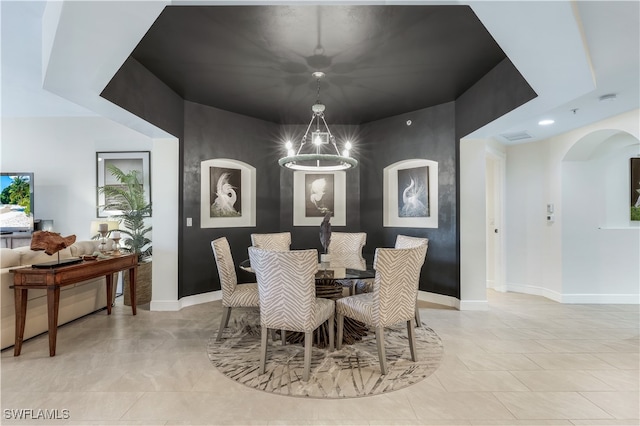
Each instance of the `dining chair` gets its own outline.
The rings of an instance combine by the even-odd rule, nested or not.
[[[255,233],[251,234],[251,238],[252,246],[269,250],[286,251],[290,251],[291,239],[291,232],[282,232],[280,233],[263,233],[259,234]]]
[[[223,331],[228,325],[232,307],[259,307],[258,287],[256,283],[238,284],[235,266],[228,241],[225,236],[212,241],[211,245],[216,263],[222,290],[222,305],[224,309],[216,341],[221,341]]]
[[[420,271],[426,255],[426,245],[421,245],[416,247],[404,249],[380,248],[376,249],[374,262],[375,280],[372,292],[340,298],[336,302],[337,326],[337,348],[341,350],[344,321],[345,316],[375,327],[375,336],[377,345],[381,374],[385,375],[387,371],[384,338],[384,328],[400,322],[406,322],[411,356],[412,361],[416,361],[415,339],[413,323]]]
[[[264,374],[266,367],[268,329],[286,330],[305,333],[304,344],[304,363],[303,380],[308,381],[310,373],[311,355],[313,332],[326,321],[329,320],[329,349],[334,350],[334,326],[335,304],[333,300],[315,297],[315,275],[318,270],[317,250],[276,251],[250,247],[248,251],[251,264],[257,277],[260,306],[261,338],[261,352],[259,374]]]
[[[426,238],[416,237],[403,235],[399,235],[396,237],[395,248],[411,248],[416,247],[422,245],[426,245],[428,250],[428,239]],[[416,300],[415,317],[416,327],[421,326],[421,321],[420,316],[419,309],[417,305],[417,297]]]
[[[360,269],[366,269],[366,264],[362,254],[363,247],[365,246],[367,234],[363,232],[354,233],[332,232],[327,252],[330,256],[330,264],[333,266],[343,266],[347,268]],[[349,289],[349,295],[355,294],[355,286],[358,280],[338,280],[338,282]]]

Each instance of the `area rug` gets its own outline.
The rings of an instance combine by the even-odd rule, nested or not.
[[[217,331],[208,343],[208,356],[214,366],[226,376],[235,381],[252,388],[281,395],[316,398],[353,398],[380,394],[401,389],[421,381],[433,373],[439,367],[443,353],[442,341],[434,331],[423,324],[415,329],[418,362],[411,362],[406,326],[400,326],[385,329],[385,344],[387,363],[387,375],[380,375],[375,334],[373,330],[353,345],[344,345],[340,351],[330,351],[314,347],[312,351],[311,376],[308,382],[302,382],[304,358],[304,348],[302,344],[288,344],[283,347],[279,340],[273,342],[269,337],[266,370],[264,375],[258,375],[260,352],[260,330],[258,310],[250,310],[241,314],[234,312],[221,342],[216,342]]]

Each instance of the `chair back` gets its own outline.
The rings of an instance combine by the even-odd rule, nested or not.
[[[280,233],[251,234],[251,238],[252,246],[259,248],[270,250],[285,251],[289,251],[291,243],[291,232],[283,232]]]
[[[352,253],[362,255],[362,251],[366,241],[367,234],[363,232],[357,233],[332,232],[329,245],[327,250],[329,254],[336,253]]]
[[[388,326],[403,321],[407,321],[413,318],[415,314],[416,302],[421,269],[426,256],[427,246],[423,244],[413,248],[402,249],[380,248],[376,249],[374,264],[374,269],[376,270],[373,294],[373,321],[375,326]]]
[[[261,325],[269,328],[296,331],[306,331],[313,330],[315,325],[313,321],[316,315],[315,275],[318,270],[317,258],[317,250],[272,251],[250,246],[248,249],[251,266],[256,275],[259,295]]]
[[[221,285],[223,306],[228,306],[229,302],[228,298],[235,290],[237,283],[237,278],[235,266],[228,241],[225,236],[211,241],[211,245],[216,263]]]
[[[428,239],[426,238],[415,237],[403,235],[398,235],[395,244],[395,248],[411,248],[419,246],[424,244],[428,246]]]

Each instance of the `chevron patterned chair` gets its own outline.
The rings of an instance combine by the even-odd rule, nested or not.
[[[333,325],[335,310],[334,300],[315,298],[315,275],[318,270],[318,258],[317,250],[274,251],[251,247],[248,250],[251,265],[257,276],[260,304],[261,342],[261,353],[259,374],[264,374],[266,365],[268,329],[286,330],[305,333],[303,381],[308,381],[310,373],[311,355],[313,332],[326,321]],[[334,345],[334,326],[329,328],[329,347],[332,351]]]
[[[332,266],[343,266],[347,268],[362,269],[366,269],[366,264],[362,254],[363,247],[365,246],[367,234],[363,232],[355,233],[332,232],[327,252],[331,257],[331,262]],[[338,282],[349,289],[349,294],[352,295],[355,293],[355,285],[358,280],[338,280]],[[340,262],[347,262],[343,264]]]
[[[375,280],[372,292],[341,298],[336,301],[337,327],[337,348],[341,350],[344,321],[345,316],[355,319],[375,328],[375,333],[379,359],[381,374],[387,374],[384,338],[384,328],[400,322],[406,322],[412,361],[416,362],[415,337],[412,322],[414,318],[420,271],[426,255],[426,246],[422,245],[414,248],[401,249],[381,248],[376,249],[374,263],[374,267],[376,271]]]
[[[238,284],[235,266],[228,241],[225,236],[211,241],[211,245],[216,263],[220,280],[222,293],[222,303],[224,310],[221,320],[220,326],[216,341],[221,341],[223,330],[227,327],[231,312],[232,307],[258,307],[259,303],[258,288],[257,283]]]
[[[291,239],[291,232],[282,232],[280,233],[271,233],[255,234],[251,234],[251,238],[252,246],[269,250],[286,251],[290,251]]]
[[[422,245],[426,245],[428,250],[428,239],[426,238],[415,237],[403,235],[398,235],[395,244],[395,248],[411,248],[416,247]],[[416,327],[419,327],[421,324],[419,309],[417,305],[417,301],[416,299],[415,317]]]
[[[252,246],[269,250],[284,251],[289,251],[291,243],[291,232],[282,232],[280,233],[273,233],[251,234],[251,238]],[[286,330],[280,330],[282,343],[284,346],[286,343]],[[275,331],[272,329],[272,336],[275,336]]]

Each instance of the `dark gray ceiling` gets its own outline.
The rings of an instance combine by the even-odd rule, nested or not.
[[[327,106],[326,117],[328,123],[359,124],[455,100],[461,94],[501,61],[505,55],[468,6],[360,6],[327,5],[323,6],[170,6],[165,9],[131,55],[185,99],[218,108],[283,124],[307,123],[311,115],[310,108],[316,100],[316,81],[311,74],[317,70],[325,72],[327,77],[321,81],[320,100]]]

